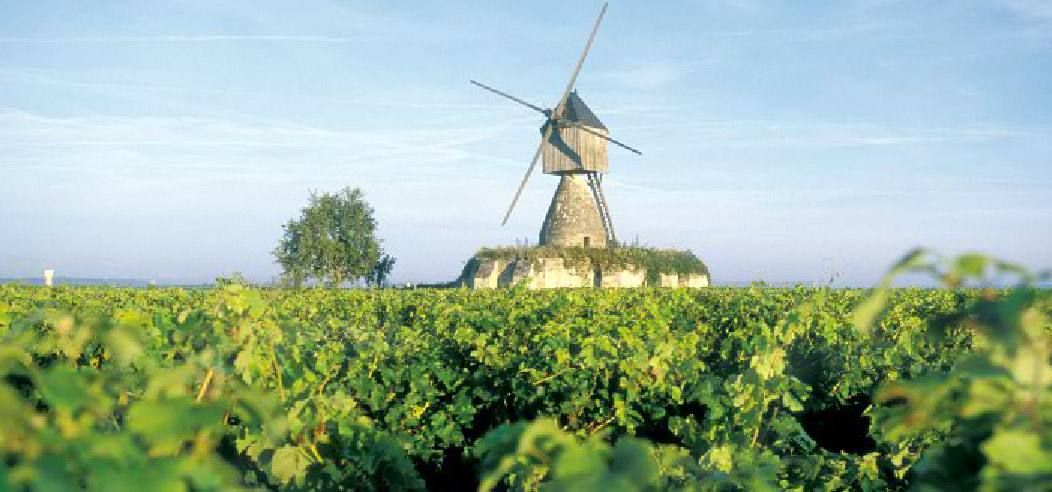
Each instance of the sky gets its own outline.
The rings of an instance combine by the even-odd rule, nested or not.
[[[473,78],[545,107],[557,103],[602,4],[598,1],[467,2],[241,1],[0,1],[0,277],[37,277],[47,267],[61,276],[132,278],[171,282],[202,282],[237,271],[260,282],[280,275],[272,255],[285,223],[305,207],[310,192],[360,187],[375,209],[384,248],[396,258],[394,282],[451,281],[478,247],[535,241],[558,178],[536,172],[506,227],[499,223],[539,141],[540,115],[468,84]],[[1052,265],[1052,0],[848,0],[801,2],[696,0],[659,2],[612,1],[577,84],[579,93],[616,138],[643,151],[642,157],[613,147],[604,188],[620,239],[692,251],[707,263],[715,282],[824,282],[835,276],[839,285],[871,285],[904,252],[919,245],[947,255],[979,250],[1038,270]]]

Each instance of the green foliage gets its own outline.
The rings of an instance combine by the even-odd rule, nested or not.
[[[381,286],[385,285],[395,264],[396,259],[386,254],[383,254],[367,277],[367,281],[370,285],[377,286]]]
[[[639,439],[622,438],[613,446],[607,444],[601,435],[581,441],[571,434],[561,430],[556,422],[549,420],[538,420],[530,424],[522,423],[502,427],[486,435],[478,446],[478,450],[484,457],[481,464],[484,476],[480,486],[480,491],[487,492],[498,486],[500,478],[510,475],[516,489],[537,489],[541,478],[546,479],[545,489],[556,491],[604,491],[608,492],[658,490],[663,480],[653,446]]]
[[[326,383],[347,363],[334,357],[343,350],[341,339],[328,337],[319,330],[300,330],[279,315],[258,290],[235,283],[216,291],[75,289],[67,288],[22,291],[37,296],[36,302],[0,305],[0,372],[6,384],[0,386],[0,489],[28,487],[33,490],[111,490],[119,486],[171,490],[214,490],[257,486],[312,490],[355,487],[363,490],[420,489],[420,480],[401,447],[358,410],[356,401],[341,390],[326,391]],[[89,291],[115,297],[99,307],[89,302],[71,315],[47,305],[66,295],[65,306],[92,298],[82,296]],[[117,307],[123,302],[155,305],[149,313]],[[201,304],[197,308],[177,302],[186,296]],[[313,352],[323,347],[330,350],[322,356]]]
[[[103,483],[114,473],[169,478],[184,488],[262,487],[281,490],[412,490],[452,483],[471,488],[456,462],[482,473],[482,486],[515,490],[608,488],[670,490],[900,490],[934,481],[926,470],[952,471],[938,455],[976,457],[971,475],[999,487],[1040,482],[1048,432],[1031,431],[1047,417],[1047,399],[1024,369],[1042,359],[1023,338],[997,362],[983,394],[996,395],[997,414],[967,398],[979,377],[946,377],[1002,342],[976,327],[995,318],[1048,326],[1047,291],[992,289],[887,289],[877,291],[883,302],[873,305],[868,290],[745,288],[527,291],[260,289],[234,282],[219,289],[0,286],[0,413],[0,488],[46,489],[50,478],[72,480],[81,488]],[[887,391],[904,381],[903,394],[870,411],[873,425],[825,431],[873,437],[872,444],[848,453],[823,442],[822,427],[804,426],[807,416]],[[875,313],[856,331],[860,304]],[[905,385],[940,380],[921,392]],[[1007,301],[1030,307],[1019,317]],[[964,409],[978,415],[961,425]],[[929,403],[945,393],[951,403]]]
[[[283,226],[284,236],[273,253],[282,268],[285,281],[294,286],[299,286],[311,279],[333,286],[364,279],[379,283],[387,278],[394,264],[394,259],[384,253],[376,236],[376,224],[372,207],[366,202],[360,189],[347,187],[338,194],[311,192],[309,205],[302,210],[300,217]]]
[[[921,250],[906,257],[892,272],[888,280],[902,272],[920,271],[930,273],[952,285],[970,282],[984,285],[992,277],[1017,276],[1019,284],[1002,296],[990,288],[961,315],[961,320],[976,337],[974,352],[963,357],[948,371],[908,380],[882,383],[876,392],[875,430],[887,438],[907,446],[923,444],[931,446],[914,468],[913,487],[923,490],[1049,490],[1052,486],[1052,326],[1048,314],[1052,309],[1052,296],[1049,291],[1033,288],[1031,276],[1020,268],[979,255],[967,255],[948,261],[937,261]],[[872,328],[872,322],[862,327]]]
[[[224,420],[237,419],[244,428],[260,432],[263,422],[273,416],[271,402],[258,391],[216,372],[220,354],[212,349],[183,354],[178,364],[154,355],[155,343],[170,327],[135,313],[121,313],[113,317],[69,315],[53,309],[42,309],[5,326],[3,344],[0,350],[0,374],[6,383],[0,386],[0,446],[5,470],[0,473],[0,489],[55,490],[228,490],[240,488],[237,470],[214,452],[225,431]]]
[[[800,378],[820,387],[827,383],[806,371],[817,348],[832,356],[828,342],[840,343],[852,333],[841,330],[831,313],[844,310],[830,299],[837,293],[815,289],[794,289],[792,304],[784,305],[790,314],[751,324],[748,331],[727,330],[703,325],[680,334],[685,337],[672,343],[644,344],[654,350],[641,368],[643,377],[619,378],[627,394],[613,396],[612,415],[604,424],[615,422],[631,434],[655,420],[663,423],[676,439],[673,445],[658,445],[639,440],[619,441],[612,449],[596,441],[598,426],[592,425],[575,433],[588,438],[580,444],[562,430],[573,430],[572,423],[561,427],[545,422],[497,429],[484,438],[478,450],[483,453],[484,486],[503,480],[514,489],[552,488],[556,489],[599,490],[626,483],[625,490],[840,490],[845,488],[875,490],[887,487],[875,452],[860,456],[829,452],[820,448],[795,419],[812,397],[813,387]],[[636,475],[621,478],[625,466],[613,466],[608,455],[623,456],[622,444],[647,459],[632,470]],[[575,463],[591,462],[570,479],[560,476],[554,467],[566,460]],[[764,308],[779,308],[757,301],[755,310],[746,303],[758,299],[743,295],[745,303],[735,305],[741,315],[762,315]],[[834,374],[849,374],[850,358],[825,360]],[[633,392],[662,392],[653,403],[635,399]],[[854,380],[858,387],[845,388],[844,397],[862,391],[868,378]],[[632,355],[613,350],[600,358],[629,357],[619,365],[631,364]],[[634,341],[630,330],[619,332],[630,347]],[[676,409],[676,404],[700,408],[692,413]],[[826,388],[825,397],[836,400],[836,393]],[[841,379],[831,389],[847,386]],[[699,339],[702,330],[713,330]],[[881,348],[870,347],[874,356]]]
[[[614,270],[632,266],[646,271],[648,282],[652,285],[656,283],[658,274],[709,274],[708,267],[689,250],[681,251],[632,246],[603,248],[568,247],[546,245],[531,247],[516,247],[482,248],[475,255],[474,259],[485,260],[524,261],[534,264],[541,258],[562,258],[568,267],[590,271],[596,268],[603,270]]]
[[[222,288],[233,285],[250,286],[253,284],[241,273],[239,272],[233,272],[230,276],[224,277],[216,277],[214,280],[213,285],[218,288]]]
[[[932,347],[975,346],[933,367],[904,380],[892,369],[877,386],[871,434],[878,439],[881,451],[853,457],[820,452],[793,418],[778,420],[778,409],[798,412],[809,388],[785,371],[792,365],[793,340],[811,335],[815,326],[807,319],[828,309],[826,293],[818,293],[770,330],[763,326],[751,342],[760,344],[746,371],[724,384],[734,404],[734,412],[721,412],[706,426],[691,426],[678,452],[677,469],[666,465],[655,445],[645,441],[629,441],[638,452],[632,467],[612,465],[611,448],[593,435],[582,442],[549,420],[506,426],[489,433],[477,448],[483,455],[484,489],[503,482],[512,489],[596,490],[615,489],[766,490],[883,490],[891,487],[924,490],[1050,490],[1052,483],[1052,292],[1032,287],[1033,278],[1021,268],[974,254],[939,262],[916,250],[895,266],[879,288],[857,307],[851,317],[872,344],[886,344],[903,332],[895,291],[887,287],[896,276],[906,272],[927,272],[955,287],[964,284],[986,285],[950,316],[932,320],[922,334]],[[1019,276],[1020,285],[1008,290],[987,287],[993,279],[1004,279],[1006,274]],[[718,392],[708,385],[703,402],[718,402]],[[773,421],[765,427],[751,424],[766,417]],[[869,356],[858,359],[863,367],[877,360]]]

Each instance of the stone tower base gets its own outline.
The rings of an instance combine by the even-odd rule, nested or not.
[[[539,240],[540,245],[587,247],[598,248],[606,247],[606,231],[596,201],[585,174],[570,173],[562,175],[541,229]]]

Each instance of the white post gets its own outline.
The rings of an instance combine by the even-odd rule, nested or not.
[[[54,270],[50,269],[46,269],[45,271],[44,269],[44,282],[45,286],[51,286],[53,283]]]

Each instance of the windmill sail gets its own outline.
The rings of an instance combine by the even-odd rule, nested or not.
[[[567,101],[597,33],[608,6],[608,4],[604,4],[582,53],[575,67],[573,74],[561,99],[549,118],[549,120],[557,120],[561,117]],[[523,189],[527,182],[544,147],[545,142],[550,138],[552,131],[551,124],[544,131],[540,145],[520,185],[515,194],[502,222],[502,225],[505,225]]]
[[[502,226],[506,224],[521,194],[543,150],[546,140],[550,137],[551,129],[549,128],[543,136],[540,144],[524,176],[520,185],[517,189],[510,205],[502,221]]]
[[[610,137],[608,129],[578,95],[574,87],[608,7],[604,4],[572,73],[569,82],[554,109],[546,109],[505,92],[473,80],[472,84],[545,115],[545,120],[540,129],[541,141],[503,217],[502,226],[506,224],[539,160],[543,160],[542,172],[560,176],[560,181],[541,230],[541,244],[575,245],[587,247],[603,247],[617,244],[613,223],[601,184],[601,174],[609,171],[609,143],[639,154],[639,151]]]

